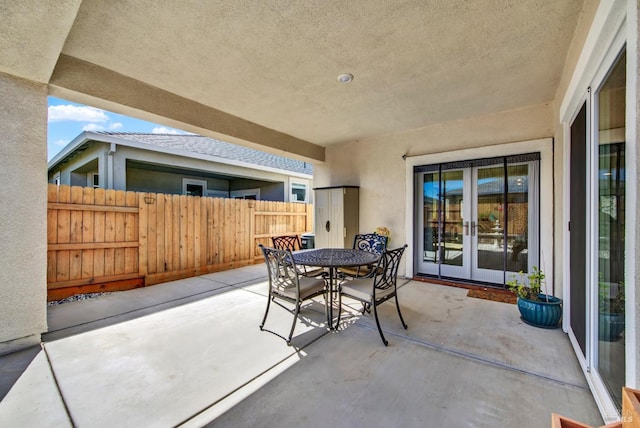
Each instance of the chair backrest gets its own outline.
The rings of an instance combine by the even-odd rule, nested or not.
[[[374,288],[382,290],[396,286],[397,274],[400,262],[407,246],[406,244],[402,247],[385,251],[381,257],[375,270],[374,281]]]
[[[295,288],[297,296],[299,292],[299,279],[297,270],[290,250],[282,250],[274,248],[266,247],[261,244],[259,246],[264,256],[268,271],[270,286],[273,291],[282,292],[286,290],[290,291]]]
[[[270,238],[272,239],[273,247],[280,250],[287,250],[294,251],[299,250],[302,248],[300,239],[298,235],[285,235],[281,236],[277,236]]]
[[[356,234],[354,238],[353,249],[357,249],[367,251],[375,254],[380,255],[386,250],[387,241],[387,237],[373,233],[369,234]]]

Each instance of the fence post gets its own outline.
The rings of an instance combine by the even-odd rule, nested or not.
[[[148,255],[148,212],[147,201],[151,200],[146,194],[140,192],[138,195],[138,203],[139,229],[138,234],[139,244],[138,259],[139,257],[138,265],[140,277],[141,276],[145,278],[145,285],[148,265],[147,261]]]
[[[259,201],[252,200],[248,200],[249,214],[249,218],[250,222],[249,227],[251,248],[250,252],[251,256],[251,259],[255,261],[257,244],[256,241],[256,206]]]

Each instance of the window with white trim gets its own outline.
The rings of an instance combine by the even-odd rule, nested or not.
[[[87,187],[99,188],[99,174],[97,173],[88,173],[87,176]]]
[[[248,189],[233,191],[230,192],[230,197],[236,199],[243,199],[260,200],[260,191],[259,187],[254,189]]]
[[[207,195],[207,182],[204,180],[191,179],[187,178],[183,178],[182,194],[190,196],[203,196]]]
[[[290,187],[290,202],[301,202],[308,203],[308,185],[301,183],[291,182]]]

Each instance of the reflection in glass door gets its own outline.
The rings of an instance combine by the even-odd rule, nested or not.
[[[626,57],[623,52],[598,91],[596,97],[598,116],[597,148],[595,152],[597,165],[595,181],[598,197],[597,201],[597,237],[596,241],[598,298],[598,316],[597,369],[606,387],[617,405],[621,405],[621,390],[624,385],[625,367],[625,289],[624,285],[625,267],[624,261],[625,237],[625,121]]]
[[[504,264],[505,232],[504,228],[506,224],[504,199],[505,195],[505,182],[504,165],[488,167],[476,168],[474,172],[474,191],[476,212],[475,221],[472,225],[473,242],[476,250],[473,256],[473,278],[489,282],[499,283],[503,281]],[[473,232],[474,226],[477,230]]]
[[[530,181],[535,182],[535,167],[527,163],[507,165],[505,174],[505,165],[475,168],[473,188],[475,213],[472,220],[477,230],[473,235],[472,246],[477,249],[473,254],[471,278],[492,283],[502,283],[504,279],[504,272],[527,272],[529,266],[535,265],[535,260],[530,260],[529,237],[530,232],[536,233],[534,213],[529,204],[530,195],[536,186],[529,187]],[[533,252],[534,257],[538,252]]]
[[[469,266],[468,243],[468,221],[463,225],[466,216],[464,201],[468,192],[466,188],[468,171],[462,170],[448,170],[440,172],[429,172],[424,174],[422,182],[423,196],[422,204],[423,208],[423,222],[422,265],[424,270],[430,274],[446,276],[465,276]]]
[[[419,218],[419,247],[417,265],[417,273],[443,277],[464,279],[504,285],[506,272],[528,272],[530,267],[538,263],[537,196],[537,182],[538,154],[526,155],[416,167],[417,187],[421,189],[421,194],[416,201],[422,212]]]

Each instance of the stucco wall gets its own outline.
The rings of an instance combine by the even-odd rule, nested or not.
[[[342,185],[360,185],[360,208],[359,223],[361,232],[373,231],[377,226],[386,226],[391,230],[392,236],[391,246],[405,244],[407,231],[411,232],[412,225],[405,225],[406,208],[405,161],[402,155],[415,156],[543,138],[554,136],[551,105],[543,104],[508,112],[445,123],[397,134],[384,136],[373,139],[330,146],[326,151],[327,163],[314,165],[314,186],[319,187]],[[541,189],[548,193],[552,189]]]
[[[3,184],[0,188],[0,239],[2,243],[0,247],[0,355],[39,342],[41,333],[47,330],[46,315],[46,255],[47,217],[46,213],[47,177],[47,94],[45,85],[34,84],[0,74],[0,159],[6,160],[0,170],[0,180]]]

